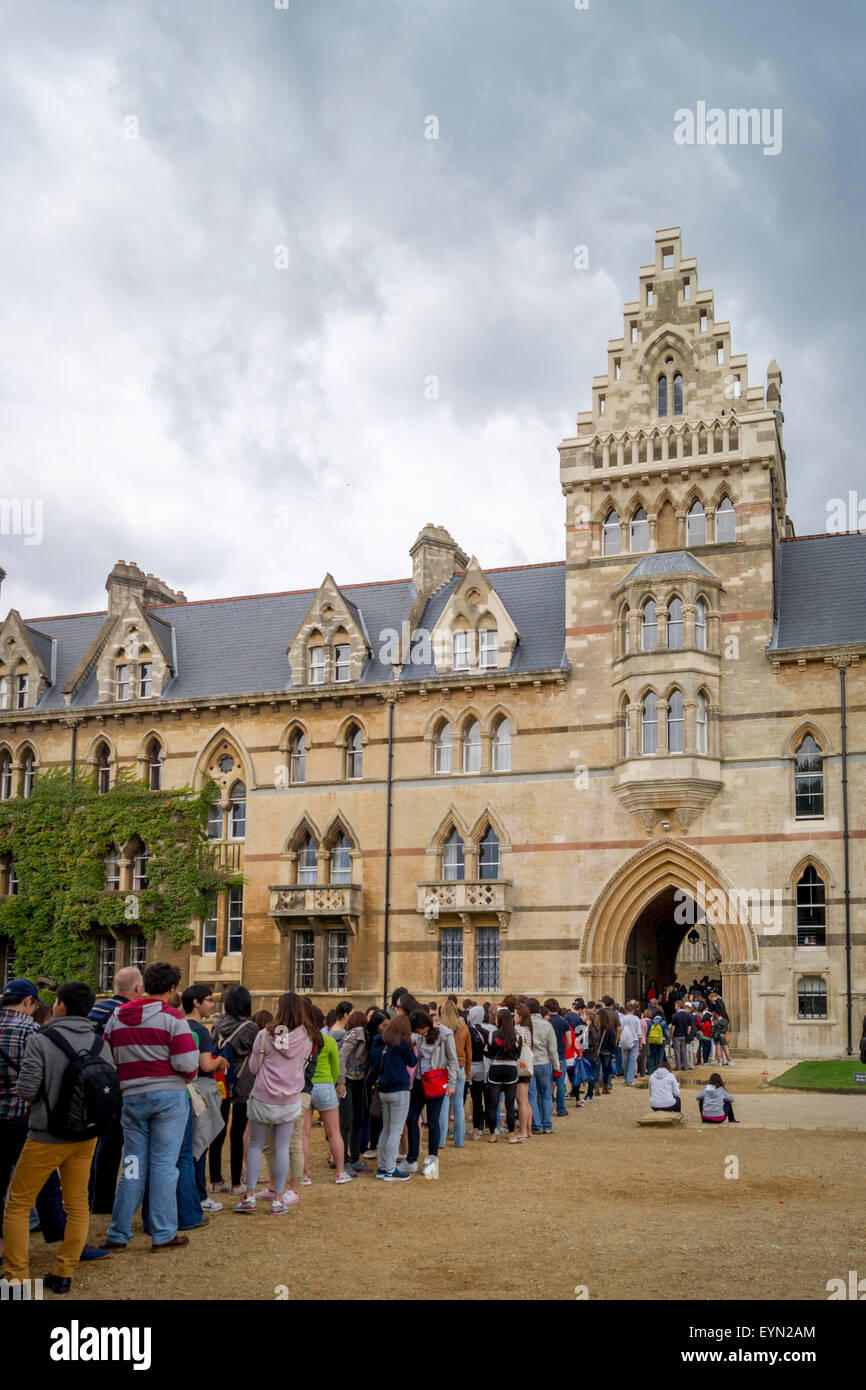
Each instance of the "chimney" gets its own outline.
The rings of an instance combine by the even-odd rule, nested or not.
[[[118,561],[107,578],[106,585],[108,596],[108,616],[115,616],[124,610],[130,598],[134,597],[145,607],[158,604],[177,604],[186,602],[185,594],[174,591],[161,580],[143,572],[135,562]]]
[[[456,571],[464,569],[468,563],[468,558],[445,528],[428,523],[421,531],[410,550],[413,566],[413,582],[417,594],[427,596],[447,582]]]

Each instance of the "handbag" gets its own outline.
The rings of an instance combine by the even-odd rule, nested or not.
[[[576,1086],[585,1082],[589,1082],[593,1077],[593,1069],[592,1065],[584,1055],[575,1060],[574,1069],[574,1085]]]
[[[429,1070],[421,1075],[422,1085],[426,1099],[440,1098],[444,1097],[448,1083],[448,1072],[443,1067]]]
[[[531,1078],[534,1073],[534,1053],[532,1047],[523,1039],[518,1062],[518,1074],[519,1078]]]

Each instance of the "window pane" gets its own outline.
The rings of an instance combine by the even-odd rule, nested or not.
[[[331,856],[331,884],[349,884],[351,880],[351,868],[350,845],[346,837],[342,836],[337,845],[333,848]]]
[[[724,498],[716,512],[716,539],[717,543],[733,542],[736,538],[735,531],[735,514],[732,502],[729,498]]]
[[[324,649],[321,645],[309,648],[308,655],[308,683],[313,684],[324,683]]]
[[[348,990],[348,933],[344,931],[328,931],[328,965],[327,986],[328,992],[342,993]]]
[[[212,801],[209,806],[207,830],[208,837],[218,839],[222,837],[222,821],[223,817],[222,808],[219,801]]]
[[[202,954],[216,954],[217,944],[218,902],[217,892],[210,892],[208,896],[208,905],[207,916],[203,919],[202,936]]]
[[[242,949],[243,892],[243,887],[234,887],[229,890],[228,903],[228,942],[227,947],[228,953],[240,953]]]
[[[300,783],[305,781],[306,761],[306,739],[302,733],[297,733],[293,736],[290,746],[290,780],[294,783]]]
[[[494,732],[493,745],[493,772],[509,771],[511,767],[511,729],[510,722],[506,719],[502,719],[497,725]]]
[[[464,879],[465,870],[464,855],[464,846],[461,838],[455,828],[450,835],[443,848],[443,879],[450,881],[459,881]]]
[[[621,553],[622,539],[620,522],[616,511],[610,511],[603,525],[603,555],[617,555]]]
[[[500,933],[498,928],[482,927],[477,929],[476,946],[476,989],[481,990],[497,990],[500,986]]]
[[[434,749],[434,773],[450,773],[452,769],[452,732],[450,724],[444,724],[437,733]]]
[[[824,817],[824,794],[823,761],[818,745],[810,734],[803,739],[797,754],[795,781],[796,817]]]
[[[130,937],[129,946],[129,966],[137,968],[143,972],[146,966],[147,960],[147,944],[145,936],[139,933]]]
[[[680,416],[683,412],[683,380],[681,374],[677,373],[674,378],[674,406],[673,413]]]
[[[658,725],[657,702],[654,694],[650,691],[644,698],[642,710],[642,754],[649,754],[656,753],[658,746]]]
[[[442,928],[440,935],[440,989],[444,991],[456,991],[463,988],[463,928]]]
[[[630,548],[632,552],[643,552],[649,549],[649,525],[645,511],[641,507],[635,514],[630,525]]]
[[[658,415],[663,416],[667,414],[667,380],[665,376],[660,376],[658,380],[657,402],[658,408]]]
[[[706,650],[707,644],[707,613],[706,606],[700,599],[696,605],[695,625],[696,645],[699,650]]]
[[[111,994],[113,990],[113,984],[116,967],[116,941],[110,937],[104,936],[98,938],[98,973],[97,992]]]
[[[294,954],[293,987],[296,992],[311,992],[314,987],[315,941],[313,931],[300,931],[294,933]]]
[[[335,673],[335,680],[339,682],[350,680],[350,661],[351,649],[349,644],[337,644],[334,649]]]
[[[493,829],[489,828],[480,844],[479,863],[479,878],[494,880],[499,878],[500,867],[499,840]]]
[[[481,731],[479,721],[474,721],[465,729],[463,748],[463,771],[467,773],[481,772]]]
[[[699,694],[696,716],[696,733],[697,753],[706,755],[708,748],[708,717],[707,700],[703,694]]]
[[[684,632],[683,619],[683,608],[681,600],[676,597],[671,600],[668,608],[667,631],[667,644],[670,649],[682,649]]]
[[[231,838],[239,839],[245,837],[246,790],[244,783],[237,783],[231,788],[230,827]]]
[[[495,669],[498,661],[498,634],[496,629],[487,629],[480,632],[480,666],[485,669]]]
[[[454,643],[454,670],[465,670],[469,668],[470,636],[469,632],[459,632],[454,634],[453,645]]]
[[[317,846],[308,835],[301,849],[298,860],[298,884],[303,885],[315,884],[317,880],[318,869]]]
[[[684,715],[682,694],[676,690],[670,695],[668,715],[668,746],[670,753],[684,752]]]
[[[796,913],[798,946],[826,945],[826,895],[825,884],[815,869],[809,865],[798,882],[796,890]]]
[[[152,692],[152,663],[146,662],[139,665],[139,698],[149,698]]]
[[[804,977],[798,983],[798,1017],[805,1019],[827,1017],[827,986],[826,981],[818,977]]]
[[[706,517],[703,507],[699,501],[695,501],[689,511],[687,518],[687,545],[706,545]]]
[[[641,638],[643,651],[655,651],[657,647],[657,609],[654,600],[649,600],[643,605],[642,616]]]
[[[363,774],[363,746],[361,730],[356,729],[350,735],[347,746],[346,765],[346,778],[360,778]]]

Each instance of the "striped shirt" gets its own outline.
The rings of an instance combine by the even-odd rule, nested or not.
[[[141,997],[121,1005],[111,1016],[105,1026],[104,1037],[111,1047],[123,1094],[136,1094],[181,1088],[197,1076],[199,1051],[198,1042],[181,1012],[156,999]]]
[[[18,1009],[0,1009],[0,1090],[0,1120],[22,1119],[29,1114],[30,1103],[17,1095],[16,1087],[25,1045],[30,1036],[39,1031],[39,1027],[30,1016]],[[5,1194],[0,1194],[1,1201]]]

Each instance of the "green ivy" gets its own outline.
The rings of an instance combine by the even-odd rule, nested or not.
[[[11,856],[18,878],[18,893],[0,899],[0,933],[14,942],[16,973],[59,980],[78,978],[96,982],[96,954],[92,929],[119,927],[142,933],[150,940],[158,931],[165,933],[176,948],[192,938],[191,918],[206,914],[208,893],[242,883],[241,876],[216,867],[206,833],[208,806],[217,794],[214,784],[208,781],[199,793],[186,788],[154,792],[131,771],[120,772],[112,789],[100,795],[92,774],[82,770],[71,783],[68,771],[51,769],[37,775],[30,798],[14,798],[0,803],[0,854]],[[119,852],[135,837],[142,839],[150,852],[147,889],[133,895],[105,889],[105,858],[114,845]]]

